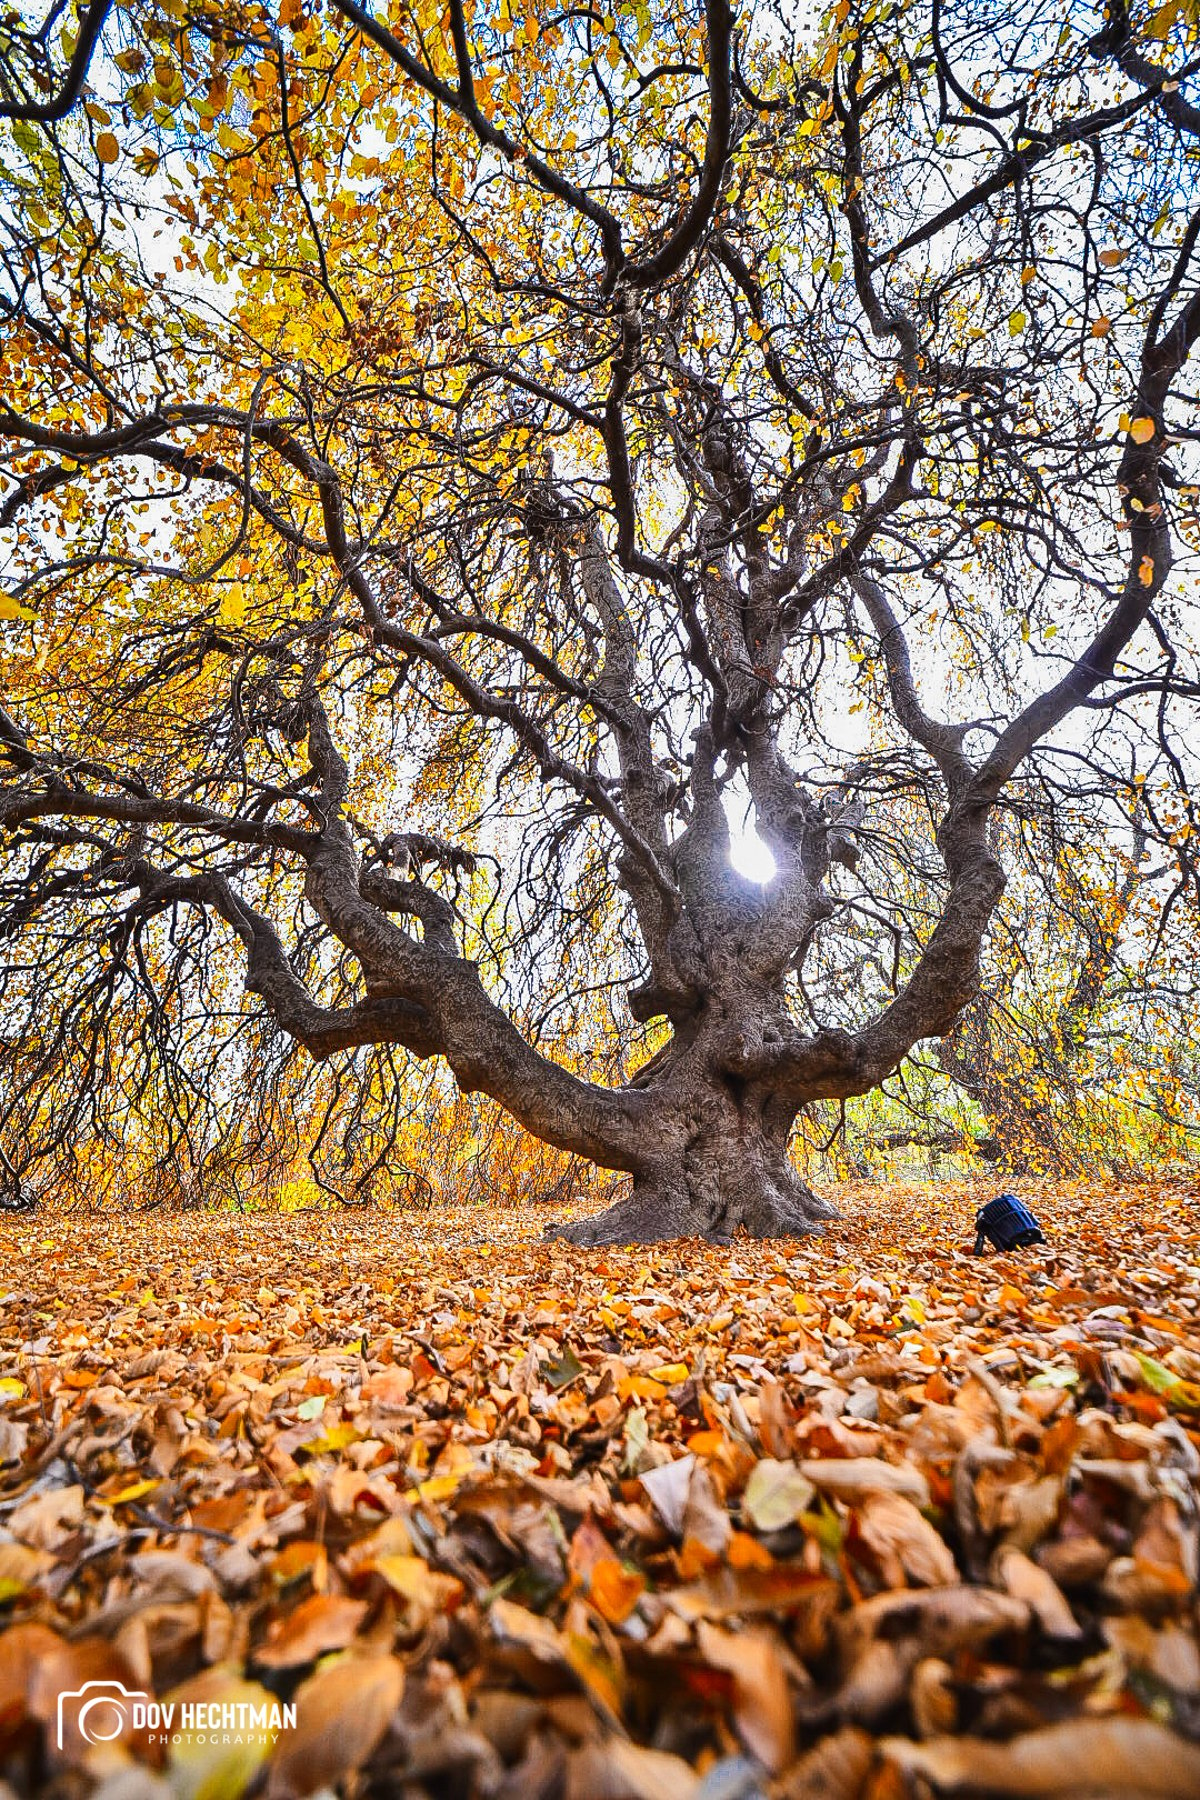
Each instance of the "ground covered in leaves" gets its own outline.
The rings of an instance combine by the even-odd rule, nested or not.
[[[1051,1239],[1045,1249],[978,1261],[969,1254],[977,1191],[961,1187],[850,1190],[844,1219],[823,1241],[592,1251],[536,1242],[540,1221],[507,1213],[39,1216],[0,1220],[0,1792],[121,1800],[285,1800],[325,1792],[416,1800],[883,1800],[932,1795],[1200,1796],[1200,1662],[1196,1589],[1200,1487],[1200,1207],[1188,1189],[1030,1191]],[[92,1732],[78,1713],[89,1682],[115,1683],[175,1710],[173,1728]]]

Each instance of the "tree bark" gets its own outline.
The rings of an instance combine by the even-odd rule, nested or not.
[[[549,1226],[547,1235],[589,1246],[618,1243],[645,1243],[680,1237],[699,1237],[715,1243],[728,1243],[739,1229],[759,1238],[799,1236],[823,1231],[826,1221],[838,1217],[837,1209],[814,1193],[799,1177],[787,1154],[796,1108],[781,1103],[770,1090],[714,1075],[694,1077],[646,1120],[647,1159],[634,1174],[630,1193],[598,1216]]]

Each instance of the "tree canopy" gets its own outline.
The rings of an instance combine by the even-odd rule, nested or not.
[[[1052,1028],[1064,1069],[1150,876],[1155,933],[1195,891],[1185,710],[1198,692],[1187,612],[1196,545],[1195,343],[1200,334],[1200,62],[1194,5],[1057,9],[1039,0],[839,0],[833,11],[652,0],[521,11],[511,3],[212,5],[198,0],[97,0],[74,15],[3,24],[0,416],[6,697],[0,714],[5,1158],[18,1171],[76,1135],[159,1114],[183,1128],[213,1105],[261,1114],[301,1051],[334,1067],[345,1159],[386,1164],[410,1058],[434,1060],[547,1143],[634,1178],[610,1214],[572,1228],[582,1240],[812,1229],[829,1210],[795,1173],[788,1144],[807,1109],[878,1089],[923,1042],[982,1094],[995,1067],[976,1028],[981,951],[1009,876],[1043,876],[1080,927],[1081,956]],[[761,881],[731,860],[747,818],[772,861]]]

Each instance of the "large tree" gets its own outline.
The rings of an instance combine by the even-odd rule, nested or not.
[[[820,18],[795,0],[733,14],[723,0],[513,10],[513,0],[211,4],[211,0],[92,0],[76,17],[4,23],[3,501],[8,698],[0,719],[6,959],[3,999],[8,1117],[28,1133],[95,1100],[107,1072],[136,1111],[171,1040],[225,1032],[234,1082],[250,1078],[230,1017],[263,1019],[318,1060],[376,1045],[445,1061],[462,1090],[490,1095],[534,1135],[633,1179],[610,1212],[568,1228],[578,1242],[806,1231],[829,1213],[788,1159],[800,1109],[877,1087],[920,1041],[948,1035],[977,990],[981,945],[1005,883],[993,820],[1024,776],[1077,796],[1125,780],[1103,746],[1118,715],[1165,742],[1169,700],[1190,690],[1178,546],[1188,535],[1189,357],[1200,331],[1195,18],[1186,5],[1062,9],[1040,0],[844,0]],[[645,1061],[613,1082],[549,1043],[617,971]],[[849,926],[876,936],[880,984],[806,982]],[[730,840],[747,811],[775,866],[765,883],[736,872]],[[231,993],[231,947],[250,998]]]

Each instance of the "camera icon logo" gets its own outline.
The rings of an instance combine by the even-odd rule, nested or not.
[[[121,1682],[98,1680],[84,1683],[80,1689],[59,1694],[57,1714],[57,1741],[59,1750],[64,1749],[64,1736],[73,1727],[78,1736],[90,1744],[110,1743],[118,1739],[131,1723],[134,1702],[148,1703],[150,1696],[142,1690],[127,1690]]]

